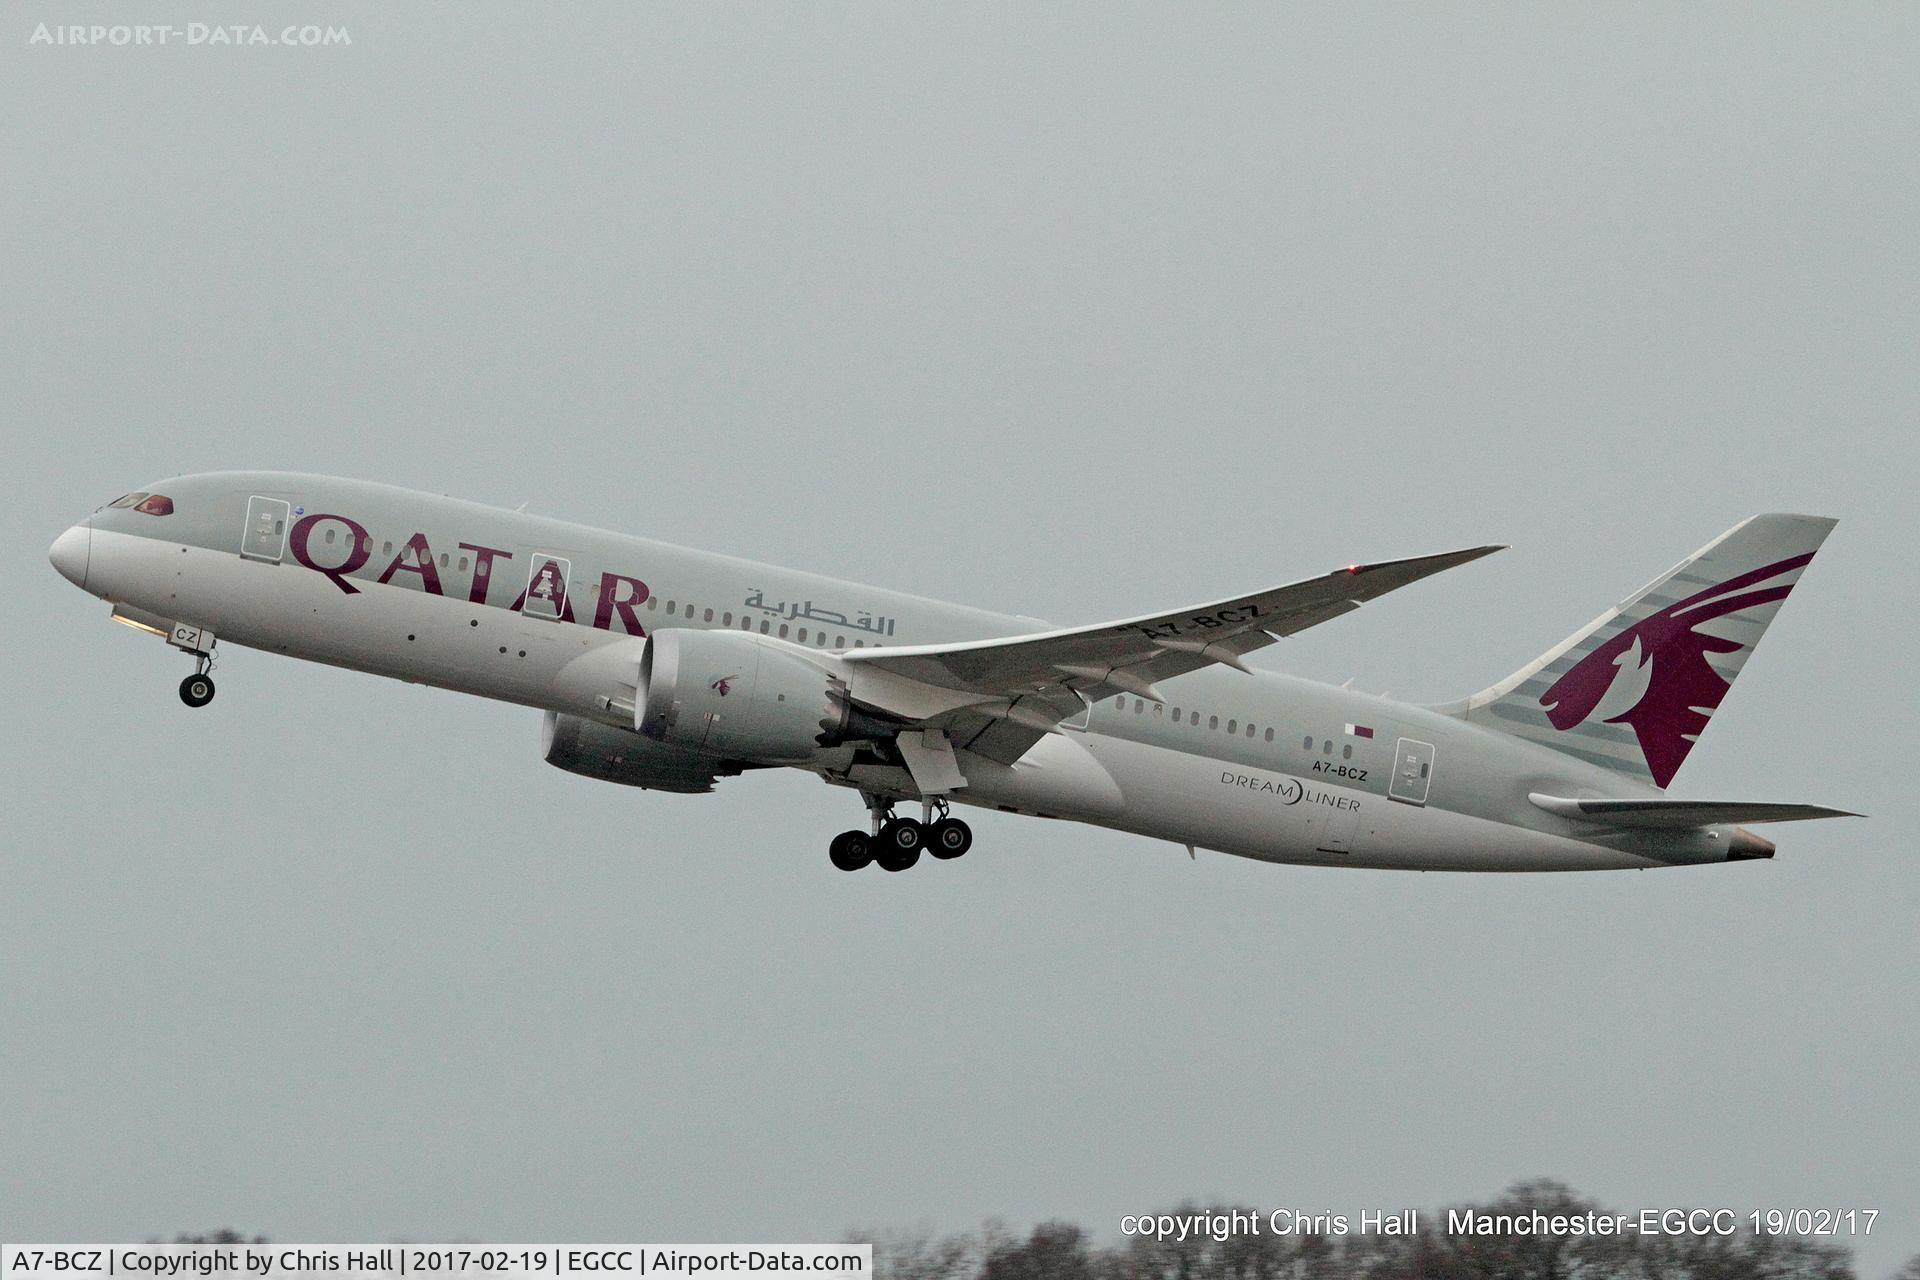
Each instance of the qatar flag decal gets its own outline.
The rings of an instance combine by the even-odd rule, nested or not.
[[[1345,732],[1348,736],[1370,739],[1374,737],[1374,731],[1371,727],[1349,723],[1344,726]]]

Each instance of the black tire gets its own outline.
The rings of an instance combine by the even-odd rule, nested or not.
[[[970,849],[972,841],[970,827],[962,820],[948,817],[935,822],[930,829],[927,843],[929,852],[937,859],[951,859],[960,857]]]
[[[211,702],[215,694],[214,683],[209,676],[202,674],[194,674],[186,677],[179,686],[179,694],[182,701],[190,708],[200,708]]]
[[[894,819],[883,826],[878,839],[874,859],[882,868],[890,872],[904,871],[916,865],[925,842],[925,830],[918,822],[908,819]]]
[[[829,855],[834,866],[843,871],[858,871],[873,862],[872,842],[866,833],[856,830],[840,833],[830,842]]]

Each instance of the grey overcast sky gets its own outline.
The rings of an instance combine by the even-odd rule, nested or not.
[[[0,322],[14,674],[4,683],[0,1232],[13,1239],[130,1239],[227,1224],[285,1239],[814,1239],[857,1225],[1070,1217],[1112,1239],[1120,1216],[1203,1195],[1312,1210],[1442,1205],[1550,1174],[1612,1204],[1879,1207],[1862,1270],[1877,1278],[1920,1248],[1920,940],[1913,793],[1920,7],[1850,6],[385,5],[23,0],[0,17]],[[1447,699],[1498,679],[1739,518],[1774,508],[1842,521],[1674,787],[1680,795],[1825,801],[1874,817],[1785,829],[1773,863],[1644,874],[1495,878],[1279,868],[1088,829],[981,815],[971,856],[898,876],[833,872],[823,842],[859,817],[853,797],[793,772],[732,780],[708,797],[655,796],[587,782],[541,764],[535,712],[232,650],[210,710],[178,704],[182,657],[123,627],[47,567],[46,544],[91,507],[159,476],[242,465],[371,477],[1072,623],[1282,582],[1347,562],[1499,540],[1514,548],[1264,652],[1260,664],[1413,699]],[[36,46],[38,23],[332,23],[346,48]]]

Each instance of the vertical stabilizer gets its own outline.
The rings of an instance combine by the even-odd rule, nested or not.
[[[1596,763],[1664,789],[1671,781],[1781,605],[1836,522],[1830,518],[1765,513],[1741,523],[1540,658],[1493,687],[1440,710]]]

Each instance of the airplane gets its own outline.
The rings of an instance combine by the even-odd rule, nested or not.
[[[1444,705],[1411,705],[1248,666],[1248,654],[1500,547],[1349,565],[1276,588],[1095,625],[1063,627],[378,483],[262,470],[186,475],[125,494],[58,536],[49,560],[69,582],[110,603],[112,620],[160,637],[195,661],[179,692],[187,707],[207,706],[219,641],[541,709],[545,761],[593,780],[692,794],[755,768],[796,767],[861,796],[868,820],[828,843],[833,867],[894,871],[967,853],[974,836],[953,805],[1076,822],[1274,863],[1421,870],[1548,871],[1666,867],[1772,858],[1776,846],[1749,825],[1855,815],[1817,805],[1684,799],[1666,791],[1763,633],[1836,522],[1806,515],[1759,514],[1731,529],[1542,656],[1479,693]]]

